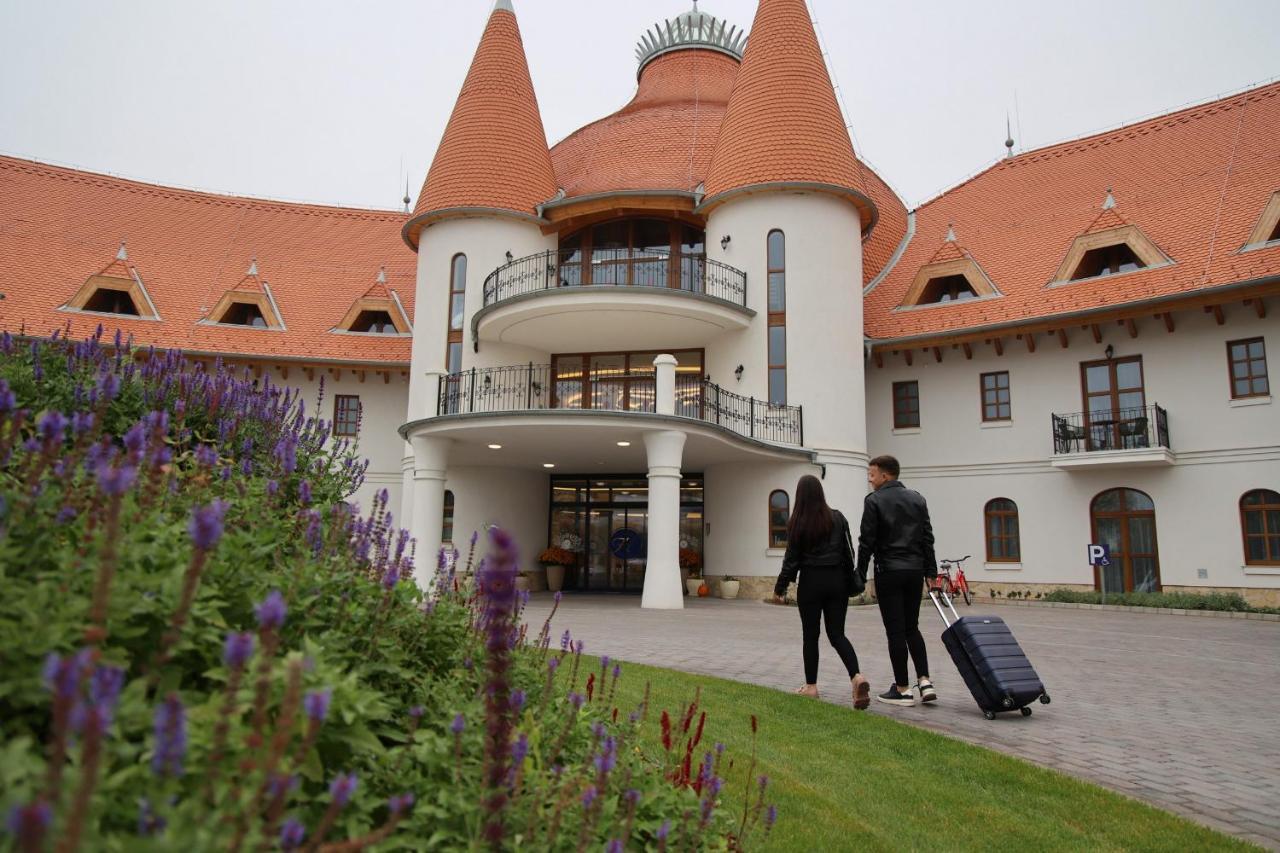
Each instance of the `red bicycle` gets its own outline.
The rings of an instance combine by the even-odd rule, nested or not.
[[[961,564],[971,556],[967,554],[964,558],[946,559],[940,561],[938,576],[931,581],[930,588],[944,592],[954,600],[958,595],[963,598],[965,604],[971,606],[971,592]],[[954,577],[952,570],[954,566]]]

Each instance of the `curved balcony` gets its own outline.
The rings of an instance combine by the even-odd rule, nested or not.
[[[441,377],[436,415],[516,414],[533,412],[625,415],[656,415],[656,384],[654,376],[594,377],[555,375],[550,365],[525,365],[470,370]],[[697,421],[760,443],[803,446],[803,422],[801,406],[781,406],[735,394],[699,376],[676,376],[674,417]]]
[[[746,307],[746,272],[701,255],[624,249],[595,249],[586,254],[576,248],[541,253],[512,261],[489,274],[483,286],[483,306],[472,319],[473,340],[511,343],[552,351],[571,339],[579,350],[687,347],[729,330],[746,329],[755,313]]]

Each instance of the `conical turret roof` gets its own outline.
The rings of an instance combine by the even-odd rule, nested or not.
[[[508,0],[498,0],[488,21],[412,215],[402,231],[407,243],[416,248],[418,231],[429,221],[461,208],[473,214],[479,209],[535,216],[534,206],[556,195],[556,184],[543,126],[516,17]]]
[[[760,0],[740,71],[737,76],[705,183],[706,200],[713,204],[726,193],[769,184],[814,184],[850,196],[861,209],[864,229],[874,221],[875,207],[867,198],[862,177],[809,14],[805,0]]]

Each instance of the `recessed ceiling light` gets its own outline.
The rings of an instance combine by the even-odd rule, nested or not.
[[[502,444],[491,443],[493,444],[488,444],[488,448],[495,450],[502,449]]]
[[[543,463],[543,467],[546,468],[554,468],[556,464],[552,463]]]
[[[629,441],[617,441],[616,444],[620,447],[629,447],[632,443]]]

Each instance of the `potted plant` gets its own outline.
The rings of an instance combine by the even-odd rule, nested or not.
[[[696,577],[701,564],[701,554],[694,549],[686,547],[680,547],[678,554],[678,561],[682,583],[691,595],[696,593],[696,586],[690,586],[688,582],[692,577]]]
[[[550,546],[542,551],[538,558],[538,562],[542,564],[545,569],[548,589],[553,592],[560,592],[563,587],[566,568],[576,563],[576,554],[566,549],[554,546]]]
[[[690,568],[688,577],[685,581],[685,587],[689,596],[696,596],[699,594],[699,590],[703,585],[700,569],[696,568]]]
[[[723,599],[737,599],[740,588],[740,582],[736,577],[727,575],[722,578],[720,586],[720,597]]]

